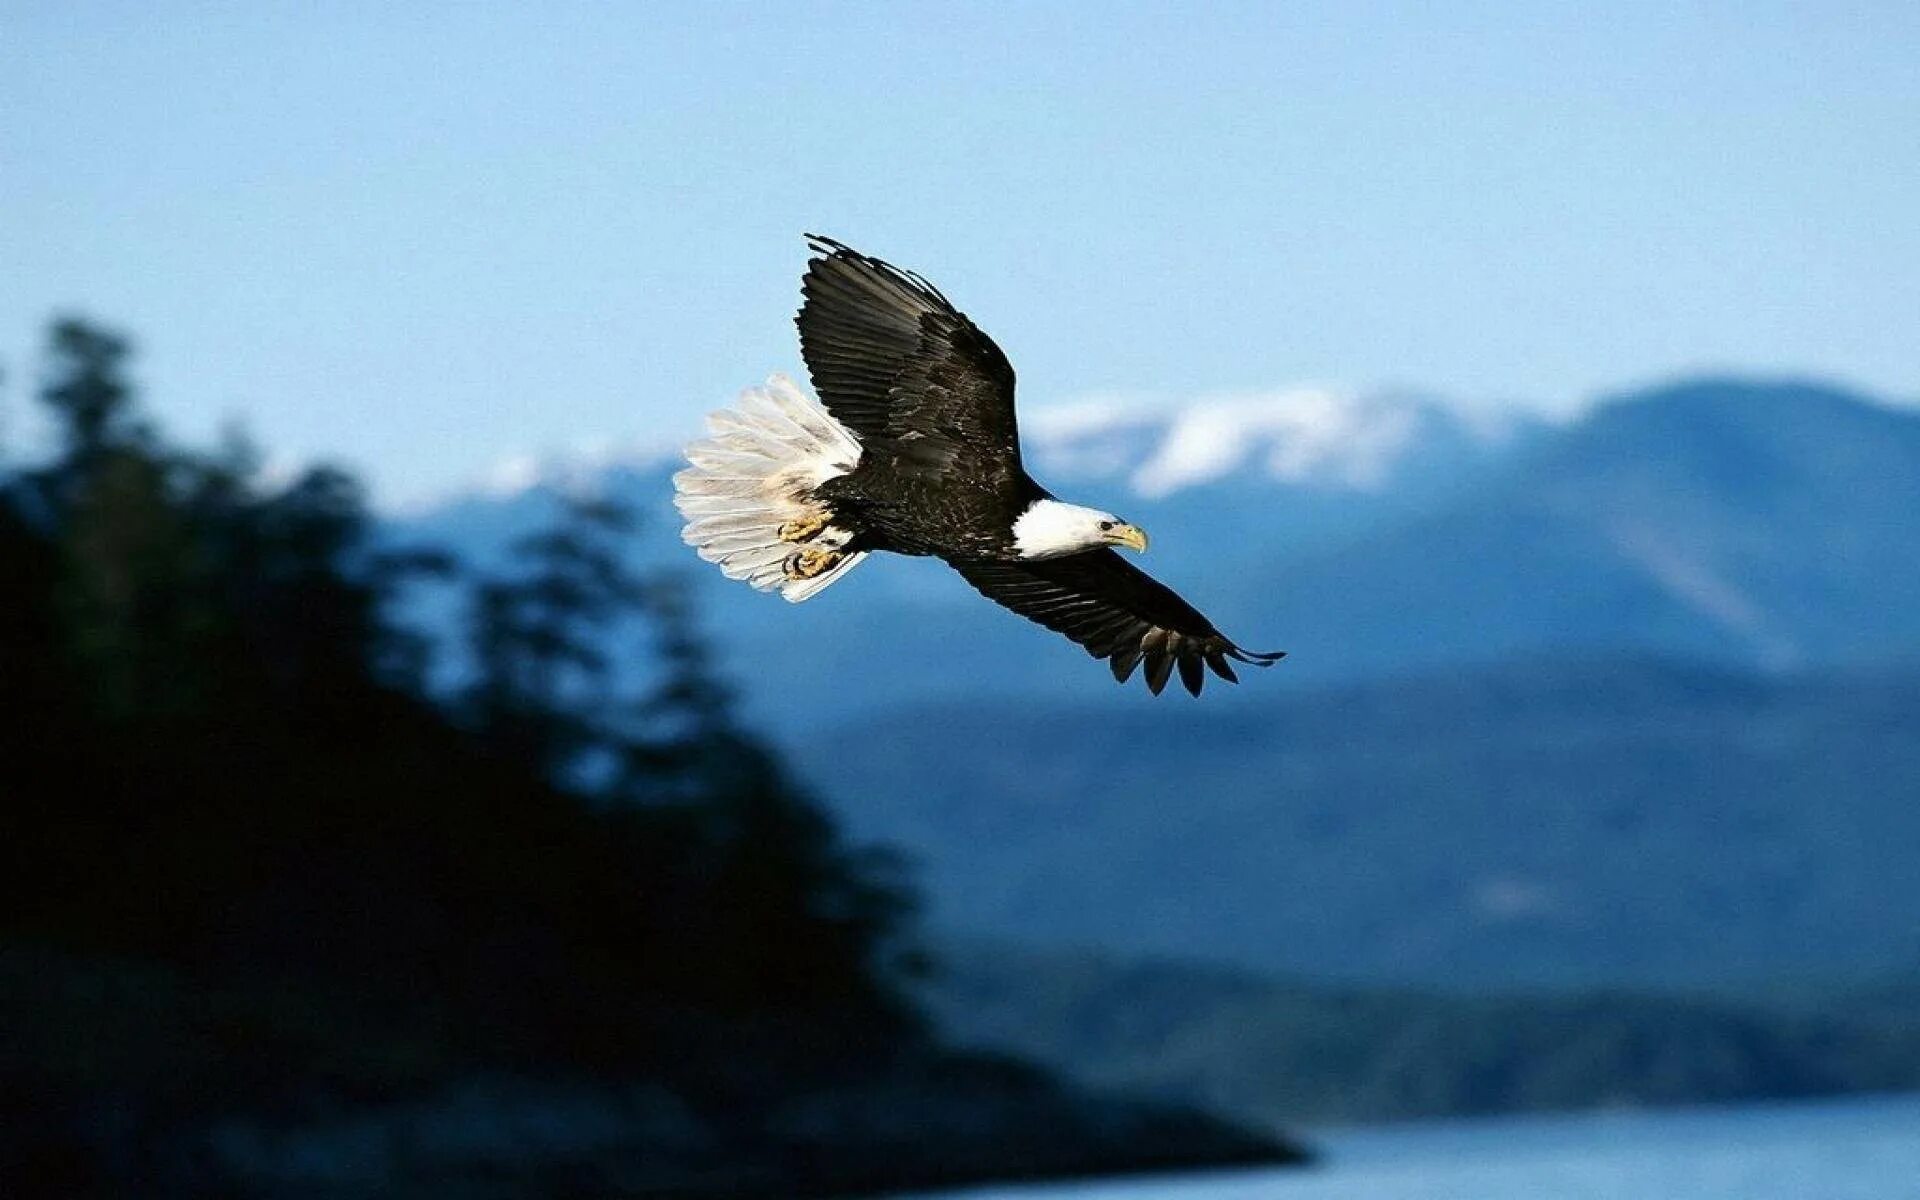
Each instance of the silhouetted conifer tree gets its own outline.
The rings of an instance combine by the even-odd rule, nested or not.
[[[559,521],[514,543],[512,574],[480,581],[474,589],[469,634],[477,674],[464,702],[471,721],[483,739],[502,753],[533,763],[558,784],[578,783],[621,737],[607,712],[611,699],[608,647],[647,604],[647,586],[627,569],[619,554],[617,539],[632,529],[632,515],[620,505],[577,497],[564,503]]]
[[[46,476],[56,499],[61,498],[64,486],[85,482],[110,454],[144,443],[149,432],[133,418],[131,386],[123,371],[132,346],[119,334],[75,317],[56,319],[49,335],[48,374],[40,395],[57,420],[60,438],[60,456]]]

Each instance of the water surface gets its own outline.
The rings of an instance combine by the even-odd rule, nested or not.
[[[943,1194],[946,1200],[1740,1200],[1920,1200],[1920,1095],[1774,1106],[1423,1123],[1365,1131],[1323,1133],[1310,1139],[1323,1153],[1321,1165],[1312,1169],[1222,1173],[1096,1183],[978,1188]]]

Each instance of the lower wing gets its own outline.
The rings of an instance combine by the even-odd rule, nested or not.
[[[1022,616],[1070,638],[1097,658],[1109,659],[1115,678],[1124,683],[1143,661],[1148,689],[1159,695],[1176,667],[1187,690],[1198,697],[1208,668],[1228,682],[1238,682],[1229,660],[1264,667],[1283,657],[1285,652],[1255,653],[1238,648],[1185,600],[1108,549],[1050,559],[1027,561],[964,561],[951,564],[984,596]]]

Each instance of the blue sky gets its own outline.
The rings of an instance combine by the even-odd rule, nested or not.
[[[1116,391],[1168,396],[1304,382],[1413,386],[1471,399],[1564,408],[1604,391],[1701,368],[1825,373],[1898,398],[1920,395],[1920,5],[1641,4],[885,5],[0,3],[0,443],[30,440],[33,354],[49,312],[84,310],[136,333],[150,406],[176,433],[201,439],[235,416],[283,457],[335,457],[365,469],[388,502],[448,488],[509,457],[608,442],[668,442],[693,431],[697,415],[773,369],[799,370],[791,324],[804,230],[824,231],[931,276],[1014,357],[1027,404]]]

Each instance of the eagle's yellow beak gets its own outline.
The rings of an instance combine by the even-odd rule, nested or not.
[[[1148,545],[1148,538],[1144,531],[1131,524],[1120,524],[1108,533],[1108,537],[1112,543],[1130,548],[1138,552],[1146,552]]]

